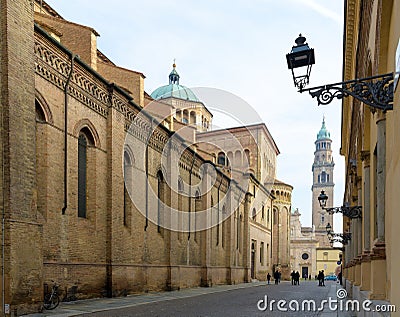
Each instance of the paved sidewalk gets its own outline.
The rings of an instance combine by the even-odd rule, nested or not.
[[[239,284],[235,285],[221,285],[205,288],[196,287],[198,288],[183,289],[178,291],[166,292],[158,292],[135,295],[130,295],[126,297],[108,298],[102,298],[85,300],[81,300],[70,302],[63,302],[54,310],[47,311],[45,310],[41,313],[30,314],[23,316],[36,317],[52,316],[55,317],[63,317],[78,316],[87,313],[91,313],[123,308],[131,307],[144,304],[171,300],[181,298],[186,298],[213,293],[224,292],[232,290],[257,286],[265,286],[266,282],[260,282],[256,282]]]
[[[339,311],[341,310],[334,311],[330,310],[328,305],[327,304],[324,306],[324,310],[320,313],[319,317],[352,317],[356,316],[356,313],[349,312],[345,311]],[[338,291],[339,290],[344,288],[339,284],[336,283],[331,285],[328,295],[328,299],[330,296],[330,298],[335,299],[339,301],[341,299],[337,297]],[[342,300],[345,301],[345,299]]]

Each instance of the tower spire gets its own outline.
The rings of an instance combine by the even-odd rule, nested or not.
[[[169,84],[175,84],[179,85],[179,79],[180,77],[176,70],[176,60],[174,57],[173,64],[173,68],[170,74],[169,75]]]

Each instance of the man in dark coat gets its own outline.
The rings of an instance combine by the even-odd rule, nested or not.
[[[295,285],[299,285],[300,273],[297,271],[296,270],[295,277]]]
[[[294,271],[290,274],[291,278],[291,284],[294,285],[295,283],[295,271],[293,270]]]

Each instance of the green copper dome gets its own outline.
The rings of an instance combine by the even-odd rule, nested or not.
[[[330,139],[330,132],[326,129],[325,122],[325,118],[323,118],[322,126],[317,136],[317,138],[318,140],[323,139]]]
[[[176,98],[191,101],[200,102],[196,95],[188,88],[184,86],[179,84],[180,77],[176,70],[176,66],[174,62],[173,69],[169,75],[169,85],[162,86],[158,88],[151,93],[151,97],[156,100],[160,99],[171,98]]]

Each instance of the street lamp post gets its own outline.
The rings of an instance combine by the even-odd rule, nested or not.
[[[323,189],[318,197],[318,199],[319,203],[322,209],[325,210],[331,215],[335,213],[341,213],[345,216],[351,219],[362,218],[362,206],[350,206],[346,205],[339,207],[326,207],[326,202],[327,204],[328,197],[325,193]]]
[[[381,110],[385,112],[388,110],[393,110],[394,82],[394,74],[391,73],[341,82],[304,89],[305,86],[308,85],[312,65],[315,64],[314,49],[311,49],[306,42],[306,38],[301,35],[295,41],[297,45],[292,47],[292,51],[286,56],[288,67],[292,72],[293,79],[295,87],[298,87],[300,93],[308,91],[313,98],[316,97],[319,105],[328,105],[334,98],[341,99],[350,95],[359,100],[370,107],[371,111]]]

